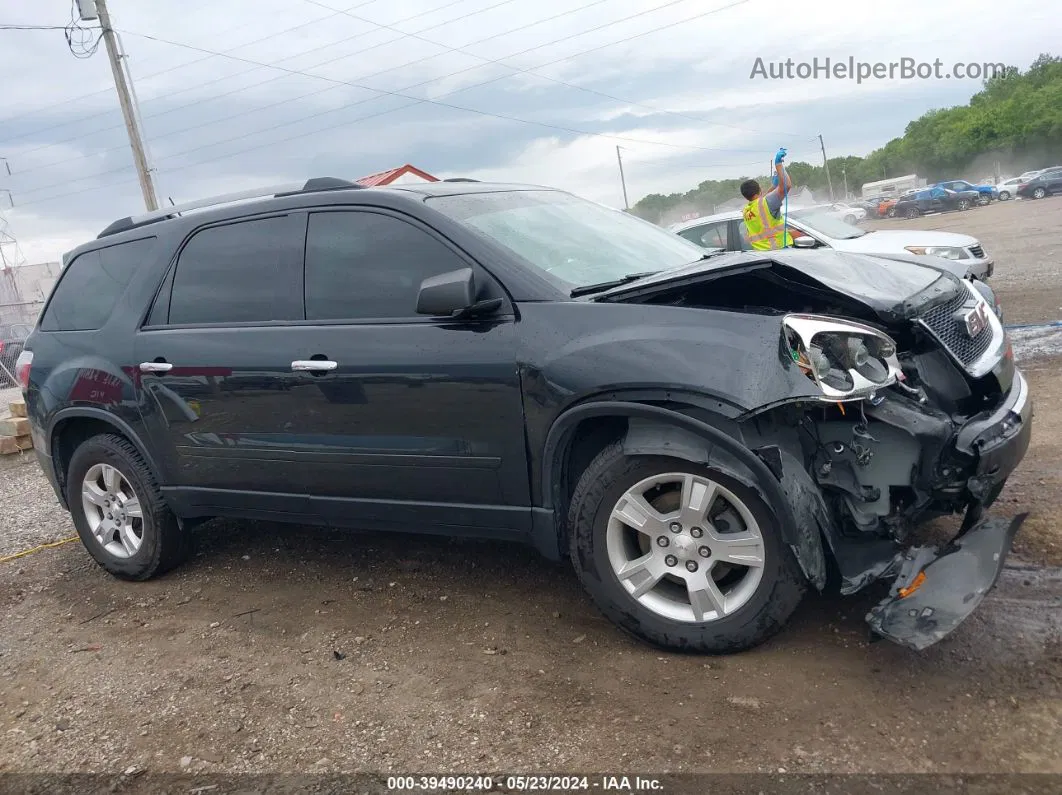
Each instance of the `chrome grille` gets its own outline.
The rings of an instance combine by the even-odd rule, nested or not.
[[[973,257],[977,259],[983,259],[985,255],[984,250],[978,243],[968,248]]]
[[[987,351],[993,340],[993,329],[991,324],[986,324],[977,336],[971,338],[961,324],[957,322],[954,316],[970,298],[969,292],[963,290],[952,299],[927,311],[919,320],[944,346],[955,358],[965,366],[973,364]]]

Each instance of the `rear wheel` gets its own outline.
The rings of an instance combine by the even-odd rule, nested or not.
[[[788,547],[782,542],[777,522],[758,493],[720,471],[670,457],[625,455],[617,443],[600,453],[581,476],[570,506],[571,558],[580,579],[601,611],[618,626],[653,644],[669,648],[712,653],[733,653],[756,646],[782,628],[806,591],[804,579]]]
[[[67,500],[76,529],[85,547],[100,566],[112,574],[123,579],[143,580],[164,572],[181,563],[190,553],[190,538],[164,500],[150,471],[132,444],[121,436],[109,434],[89,438],[78,447],[71,458],[67,475]]]
[[[956,209],[960,211],[964,211],[969,209],[970,205],[969,201],[965,199],[959,199],[956,205]]]
[[[914,207],[909,207],[905,212],[905,216],[912,219],[920,216],[920,213],[918,209]]]
[[[896,214],[896,210],[895,207],[891,207],[887,210],[886,214],[888,218],[895,218]]]
[[[1043,199],[1047,194],[1046,189],[1042,187],[1037,187],[1032,193],[1032,197],[1036,199]]]

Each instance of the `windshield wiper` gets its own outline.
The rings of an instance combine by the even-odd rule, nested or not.
[[[655,275],[661,271],[647,271],[636,273],[628,274],[619,278],[595,284],[586,285],[577,287],[571,290],[570,295],[572,298],[599,292],[621,286],[640,279]]]

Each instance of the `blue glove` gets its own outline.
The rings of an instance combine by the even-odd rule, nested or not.
[[[777,174],[773,174],[775,175],[772,175],[772,188],[777,188],[779,182]]]
[[[779,148],[776,153],[774,159],[774,163],[776,166],[782,163],[788,151],[784,148]]]

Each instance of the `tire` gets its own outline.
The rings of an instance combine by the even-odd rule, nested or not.
[[[626,456],[618,442],[604,449],[583,472],[575,489],[568,514],[571,561],[580,580],[599,609],[618,627],[658,647],[714,654],[736,653],[759,645],[781,629],[797,607],[806,591],[806,581],[788,547],[782,540],[775,518],[758,492],[717,470],[666,456]],[[718,512],[706,531],[687,523],[688,514],[680,534],[667,536],[673,542],[663,554],[659,537],[646,536],[613,516],[618,503],[643,484],[672,474],[716,483],[718,496],[700,511],[702,516],[714,507],[724,507],[723,520]],[[730,535],[721,528],[739,514],[752,518],[733,539],[750,538],[754,526],[759,537],[759,565],[748,567],[723,563],[721,568],[711,562],[697,572],[682,570],[698,561],[703,562],[691,545],[712,544]],[[626,588],[617,573],[617,538],[637,544],[627,547],[629,555],[653,557],[664,576],[637,596]],[[709,582],[709,573],[723,572],[714,592],[725,597],[722,603],[702,601],[699,615],[685,583]],[[686,562],[671,563],[664,570],[659,567],[672,551]],[[676,512],[680,497],[672,491],[655,498],[657,504],[672,497]],[[712,608],[710,617],[704,608],[732,601],[732,610]],[[745,514],[730,506],[731,497],[744,505]],[[636,591],[633,575],[624,580]]]
[[[1037,187],[1032,193],[1032,197],[1035,199],[1041,199],[1045,198],[1047,194],[1046,189],[1042,187]]]
[[[978,204],[981,206],[986,206],[991,203],[991,198],[986,194],[980,194],[978,198]]]
[[[90,554],[101,567],[116,577],[129,580],[145,580],[170,570],[185,560],[191,552],[191,538],[166,503],[151,472],[133,445],[121,435],[107,434],[89,438],[76,449],[69,463],[66,482],[67,500],[79,537]],[[121,512],[131,531],[103,530],[114,526],[104,523],[104,514],[112,510]],[[96,499],[116,493],[120,500],[103,505],[91,502],[92,510],[98,513],[95,519],[90,517],[89,506],[82,494],[90,490]],[[106,485],[113,470],[120,478],[117,489]],[[139,504],[139,517],[134,512],[129,493]],[[96,487],[86,486],[86,475]],[[99,529],[94,532],[93,521],[98,522]],[[106,546],[101,537],[110,539]]]
[[[896,211],[895,207],[891,207],[887,210],[886,214],[888,218],[895,218],[896,216]]]
[[[919,210],[914,207],[910,207],[905,212],[905,217],[911,219],[918,218],[921,214]]]
[[[998,198],[999,201],[1008,201],[1011,197],[1009,191],[999,191]]]
[[[855,225],[857,221],[856,216],[850,214],[845,216],[844,221],[851,225]]]

